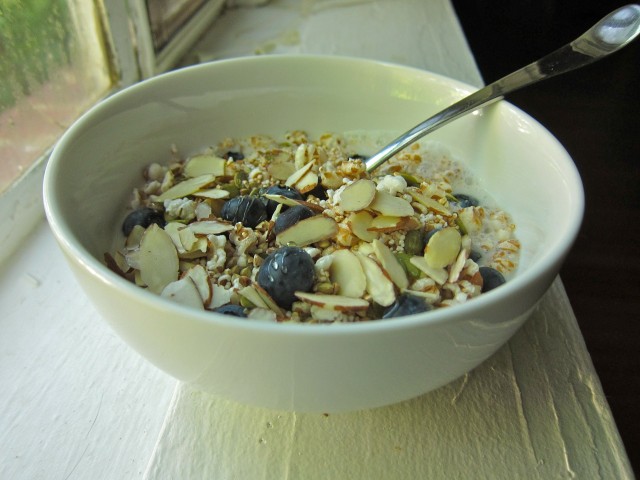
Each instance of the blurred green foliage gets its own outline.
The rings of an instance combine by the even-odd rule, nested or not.
[[[15,104],[16,100],[28,94],[39,85],[47,81],[62,66],[71,62],[74,43],[72,21],[66,0],[0,0],[0,111]]]

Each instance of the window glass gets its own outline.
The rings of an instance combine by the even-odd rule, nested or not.
[[[147,9],[152,37],[153,46],[156,53],[160,52],[172,37],[194,14],[205,2],[204,0],[146,0]]]
[[[0,0],[0,193],[50,147],[71,123],[87,108],[108,91],[112,84],[109,66],[101,33],[99,17],[93,2],[84,0]]]

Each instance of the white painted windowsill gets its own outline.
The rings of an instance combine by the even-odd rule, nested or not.
[[[374,410],[331,416],[274,412],[240,405],[185,387],[150,365],[122,343],[97,314],[70,273],[44,219],[40,194],[44,164],[38,166],[1,199],[0,223],[6,227],[0,236],[6,254],[0,260],[0,479],[224,479],[493,478],[569,478],[632,479],[633,473],[561,282],[558,278],[526,325],[501,350],[472,372],[439,390],[404,403]],[[273,0],[265,6],[225,11],[187,57],[192,62],[259,53],[319,53],[367,57],[428,69],[478,86],[483,83],[450,3],[446,0],[304,0]]]

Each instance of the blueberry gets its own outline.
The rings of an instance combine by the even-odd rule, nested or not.
[[[470,252],[469,257],[471,260],[477,263],[479,262],[483,255],[481,252],[472,249]]]
[[[309,254],[299,247],[288,246],[280,248],[268,255],[260,267],[257,276],[257,282],[273,299],[280,307],[290,309],[293,302],[298,299],[293,292],[300,291],[310,292],[315,280],[314,262]]]
[[[483,285],[480,293],[485,293],[498,287],[507,282],[504,277],[500,272],[493,268],[485,266],[479,268],[479,271],[482,277],[483,281]]]
[[[432,308],[425,300],[418,296],[407,294],[401,294],[391,306],[386,309],[382,318],[392,318],[430,311]]]
[[[456,200],[451,201],[449,204],[459,209],[467,208],[473,206],[479,206],[480,202],[474,197],[466,194],[458,193],[454,193],[453,196]]]
[[[242,152],[228,151],[225,155],[224,158],[228,159],[229,158],[233,159],[235,161],[242,160],[245,158]]]
[[[122,231],[125,236],[128,236],[136,225],[139,225],[145,228],[149,227],[152,224],[157,224],[161,227],[164,227],[165,223],[163,212],[147,207],[141,207],[129,213],[123,222],[122,227]]]
[[[328,198],[326,190],[322,185],[320,181],[312,190],[306,193],[306,197],[312,196],[315,197],[320,200],[325,200]]]
[[[233,316],[240,317],[247,317],[245,310],[242,306],[229,303],[216,308],[216,309],[212,310],[217,313]]]
[[[424,245],[426,246],[433,235],[442,229],[441,227],[437,227],[432,230],[426,232],[424,236]]]
[[[260,192],[262,194],[266,194],[279,195],[296,200],[303,200],[303,197],[297,189],[288,186],[274,185],[265,189]],[[268,217],[272,216],[278,204],[278,202],[271,200],[266,200],[266,210]]]
[[[314,212],[309,208],[301,205],[290,207],[279,215],[275,222],[274,228],[274,232],[276,235],[299,222],[314,215]]]
[[[263,221],[267,219],[264,202],[258,197],[248,195],[235,197],[225,202],[221,211],[221,217],[226,220],[235,223],[240,222],[246,227],[253,228]]]

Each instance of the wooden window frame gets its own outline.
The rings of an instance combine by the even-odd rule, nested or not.
[[[159,52],[155,52],[147,8],[145,0],[129,0],[125,3],[121,1],[109,0],[103,0],[105,4],[114,43],[120,66],[123,81],[125,85],[136,78],[136,72],[130,70],[133,66],[139,73],[139,79],[145,79],[166,71],[175,66],[176,64],[202,35],[220,13],[225,4],[225,0],[207,0],[187,22],[179,29]],[[122,28],[132,24],[134,38],[129,41],[129,45],[117,45],[127,37]],[[131,44],[135,45],[135,50],[131,51]],[[125,51],[128,46],[129,52]]]
[[[226,3],[235,4],[239,1],[207,0],[187,22],[178,31],[158,53],[154,49],[145,0],[95,0],[96,6],[100,13],[105,43],[111,63],[110,67],[115,79],[113,90],[107,92],[106,96],[124,87],[168,70],[176,65],[179,61],[197,41],[220,13]],[[0,251],[0,265],[14,254],[24,240],[44,217],[42,187],[45,168],[51,149],[33,162],[31,166],[4,191],[0,193],[0,239],[3,247]],[[243,0],[248,3],[254,2],[257,4],[265,1]]]

